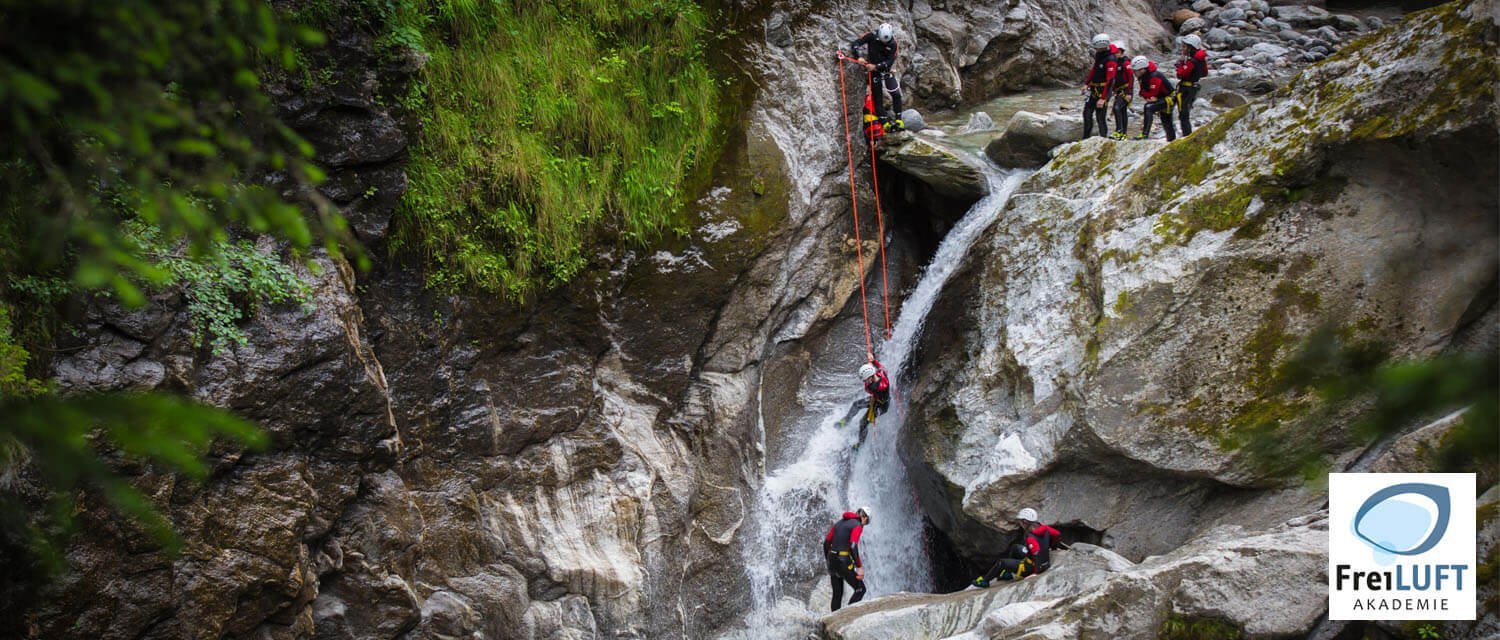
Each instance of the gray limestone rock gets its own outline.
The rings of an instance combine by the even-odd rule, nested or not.
[[[927,184],[943,195],[964,200],[977,200],[988,192],[988,185],[983,175],[975,165],[947,148],[922,136],[902,135],[888,135],[882,144],[881,159],[897,169]]]
[[[1082,123],[1078,117],[1059,114],[1038,114],[1022,111],[1015,114],[1007,124],[1003,133],[988,145],[985,150],[986,155],[998,165],[1006,167],[1025,167],[1038,166],[1047,162],[1048,152],[1059,145],[1080,139]]]
[[[1179,33],[1186,34],[1198,32],[1202,31],[1208,27],[1210,23],[1204,17],[1200,17],[1190,19],[1182,23],[1179,28]]]

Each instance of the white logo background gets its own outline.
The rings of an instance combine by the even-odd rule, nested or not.
[[[1329,619],[1336,620],[1474,620],[1476,615],[1476,474],[1413,474],[1329,473],[1330,508],[1329,533]],[[1413,583],[1413,568],[1434,565],[1460,565],[1465,567],[1460,575],[1450,569],[1441,590],[1383,590],[1355,589],[1347,579],[1342,590],[1337,587],[1337,566],[1350,564],[1350,571],[1394,573],[1400,566],[1405,584]],[[1391,486],[1411,483],[1440,486],[1447,488],[1447,506],[1420,493],[1405,493],[1387,498],[1365,513],[1356,532],[1355,516],[1370,497]],[[1433,535],[1443,507],[1449,512],[1445,531],[1430,549],[1413,556],[1391,552],[1417,549]],[[1416,608],[1416,600],[1445,601],[1446,611],[1433,606]],[[1380,607],[1382,600],[1395,607]],[[1461,590],[1456,576],[1462,575]]]

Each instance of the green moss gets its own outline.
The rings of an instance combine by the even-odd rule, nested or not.
[[[1129,307],[1129,299],[1126,291],[1123,290],[1119,292],[1111,310],[1118,316],[1123,316]]]
[[[1232,623],[1219,618],[1199,616],[1186,616],[1174,613],[1168,616],[1159,627],[1157,634],[1158,640],[1238,640],[1243,637],[1243,631]]]
[[[1224,139],[1228,133],[1248,112],[1248,105],[1243,105],[1221,115],[1200,128],[1191,135],[1168,144],[1150,158],[1130,179],[1130,191],[1140,193],[1148,193],[1164,202],[1174,200],[1185,187],[1200,184],[1212,173],[1216,166],[1212,153],[1213,147]]]

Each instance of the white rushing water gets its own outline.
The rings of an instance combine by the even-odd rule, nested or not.
[[[896,386],[891,409],[871,427],[865,445],[853,452],[858,429],[840,424],[852,403],[865,395],[852,369],[859,363],[816,363],[799,393],[805,418],[779,431],[788,440],[789,459],[767,472],[754,505],[752,528],[743,548],[745,567],[751,581],[753,601],[745,628],[729,634],[729,638],[801,637],[828,610],[827,587],[809,592],[807,587],[828,584],[818,544],[824,531],[844,510],[866,505],[874,514],[861,542],[868,591],[866,599],[901,591],[931,591],[930,562],[924,544],[922,515],[895,444],[906,412],[901,373],[939,292],[982,232],[1000,215],[1010,195],[1030,172],[998,170],[981,156],[979,161],[990,184],[990,194],[975,204],[945,237],[911,294],[903,303],[891,338],[876,349]]]

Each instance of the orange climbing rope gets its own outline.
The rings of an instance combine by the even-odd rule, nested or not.
[[[856,267],[856,276],[859,282],[867,352],[873,358],[873,347],[863,273],[862,242],[860,235],[853,161],[852,156],[852,136],[848,121],[847,90],[843,62],[847,57],[840,51],[837,55],[840,80],[842,115],[846,132],[846,154],[848,166],[858,263]],[[884,249],[885,237],[879,191],[879,185],[875,151],[873,140],[869,140],[872,178],[878,225],[882,283],[882,302],[884,314],[884,337],[887,341],[892,337],[886,257]],[[897,407],[898,416],[904,416],[897,394],[895,381],[890,381],[890,390]],[[877,89],[874,85],[874,76],[867,71],[867,89],[872,95]]]
[[[859,283],[861,299],[861,306],[864,322],[864,334],[868,353],[873,353],[873,345],[871,336],[863,274],[862,241],[860,237],[859,220],[852,153],[852,135],[848,120],[847,93],[843,63],[845,56],[839,51],[838,64],[843,111],[842,116],[846,133],[846,152],[848,167],[857,254],[856,278]]]
[[[875,144],[869,144],[871,158],[870,162],[878,225],[882,283],[882,299],[884,311],[884,336],[886,340],[890,340],[892,335],[886,262],[884,247],[885,243],[885,238],[878,177],[876,165]],[[874,74],[866,73],[870,80],[869,89],[872,94],[879,89],[873,85]]]

